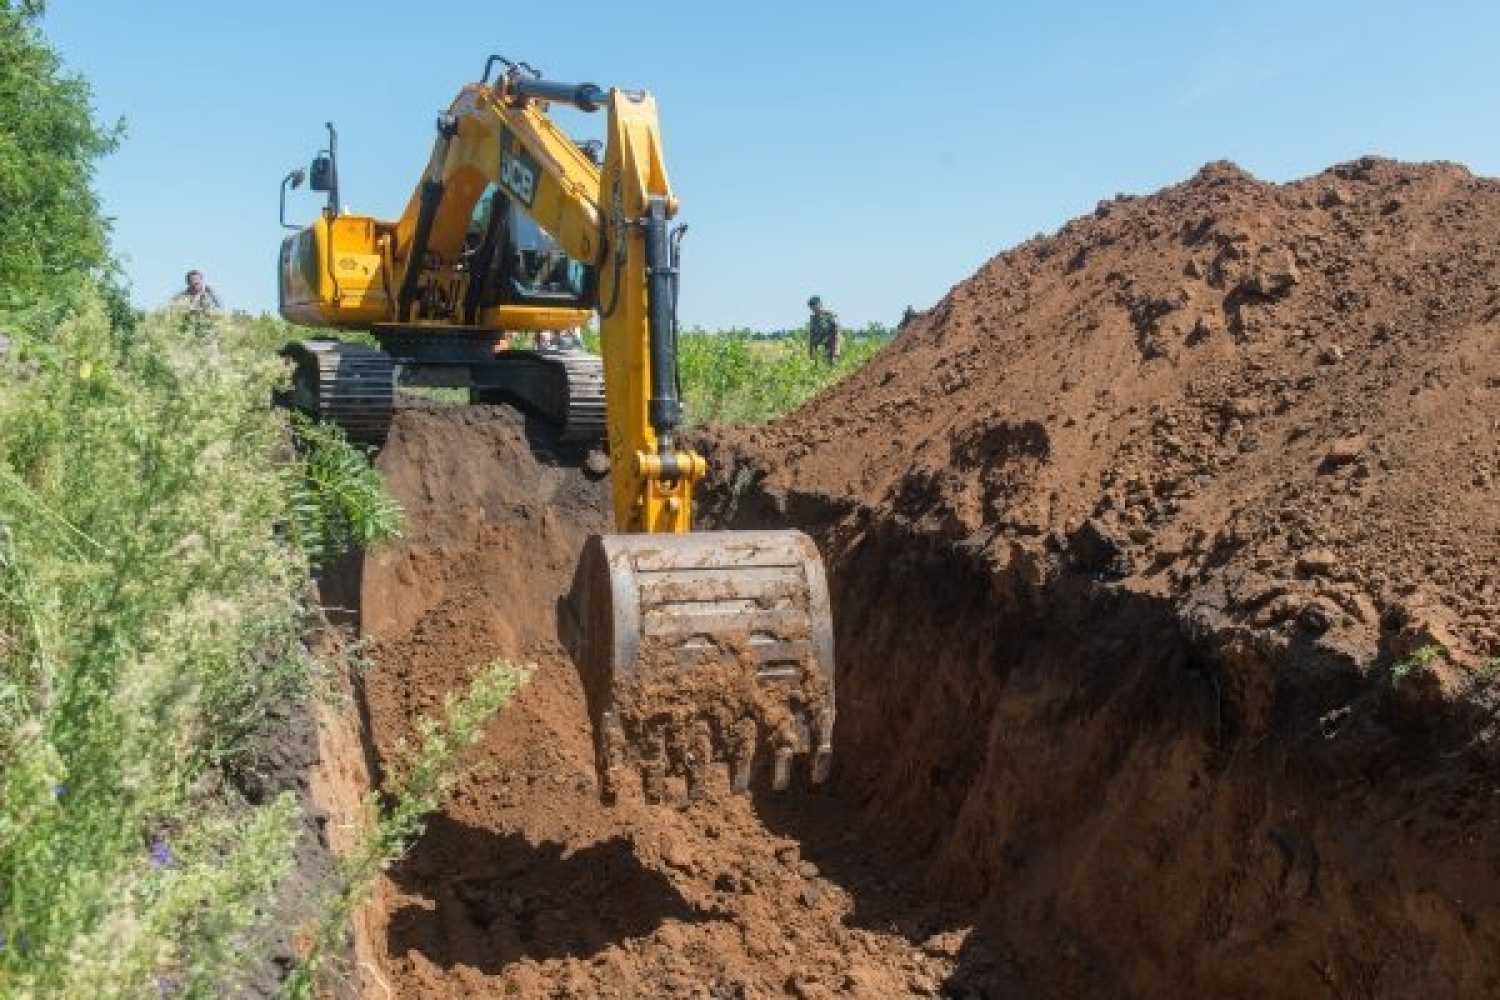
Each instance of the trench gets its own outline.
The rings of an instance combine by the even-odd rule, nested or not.
[[[1019,545],[1001,536],[955,540],[840,498],[763,491],[754,472],[727,463],[710,498],[724,527],[799,526],[816,537],[830,570],[839,663],[838,767],[832,792],[919,880],[925,901],[939,903],[969,930],[943,988],[952,996],[1478,997],[1500,989],[1494,954],[1500,869],[1483,847],[1497,832],[1493,709],[1402,689],[1324,647],[1233,627],[1210,607],[1182,607],[1159,595],[1138,593],[1093,570],[1086,553]]]
[[[376,767],[444,695],[497,656],[534,664],[534,679],[490,727],[462,784],[407,857],[393,868],[356,924],[355,988],[362,996],[729,997],[1482,996],[1500,992],[1494,965],[1500,897],[1493,762],[1474,747],[1472,725],[1425,726],[1380,683],[1314,649],[1268,647],[1215,621],[1210,609],[1182,609],[1083,571],[1062,551],[1042,554],[994,539],[945,538],[842,499],[768,492],[730,467],[707,489],[704,518],[711,527],[802,527],[823,550],[833,591],[840,709],[831,786],[696,808],[603,807],[597,802],[582,691],[552,631],[552,613],[585,536],[606,527],[606,489],[508,410],[422,408],[402,413],[380,462],[409,515],[406,539],[362,565],[358,609],[377,667],[363,678],[361,736]]]

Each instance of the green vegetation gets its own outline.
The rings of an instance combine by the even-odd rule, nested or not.
[[[133,996],[168,981],[182,995],[212,995],[243,960],[243,945],[265,918],[265,901],[291,862],[297,804],[286,798],[256,810],[237,802],[223,779],[268,703],[304,697],[311,667],[300,643],[305,557],[279,530],[289,517],[285,478],[267,458],[285,448],[285,425],[264,405],[280,367],[237,323],[218,324],[207,338],[174,315],[155,315],[122,336],[97,300],[84,296],[57,325],[24,329],[0,377],[0,576],[0,873],[8,892],[0,919],[0,993],[9,996]]]
[[[710,333],[695,330],[680,337],[679,352],[682,387],[688,419],[693,423],[757,423],[787,414],[868,361],[888,341],[883,330],[845,337],[840,357],[832,365],[809,356],[805,330],[777,339],[758,338],[746,331]]]
[[[890,340],[890,331],[873,326],[845,336],[840,356],[833,365],[809,357],[805,329],[770,338],[745,329],[709,332],[701,330],[684,331],[679,337],[679,366],[685,410],[689,424],[730,424],[763,422],[789,413],[870,360]],[[593,352],[599,349],[597,334],[585,331],[585,346]]]
[[[403,510],[386,492],[380,475],[371,466],[366,454],[349,442],[339,427],[298,417],[294,422],[299,455],[287,473],[288,488],[292,494],[294,519],[302,546],[314,563],[352,549],[365,550],[399,536]]]
[[[307,703],[319,670],[302,645],[309,558],[391,537],[401,518],[362,454],[328,428],[303,427],[295,450],[285,417],[266,405],[284,370],[272,347],[286,332],[274,322],[163,312],[121,331],[95,296],[83,295],[21,328],[15,348],[0,360],[0,646],[0,876],[7,891],[0,909],[0,996],[217,996],[266,950],[278,885],[290,870],[300,826],[298,803],[289,795],[255,807],[235,793],[231,779],[268,707]],[[497,668],[449,708],[449,729],[425,726],[383,811],[371,803],[370,838],[320,891],[319,945],[286,987],[306,992],[361,889],[414,835],[454,779],[457,753],[518,686],[519,672]]]
[[[470,395],[469,390],[460,388],[417,386],[399,386],[398,391],[401,395],[440,404],[451,405],[466,405],[469,401]]]
[[[1443,658],[1446,654],[1442,647],[1436,644],[1427,644],[1418,649],[1408,657],[1394,664],[1391,671],[1391,684],[1398,686],[1424,676],[1431,668],[1434,663]]]

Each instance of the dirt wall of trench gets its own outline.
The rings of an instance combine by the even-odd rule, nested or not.
[[[1484,721],[1476,707],[1409,702],[1383,678],[1372,682],[1351,663],[1312,648],[1258,648],[1255,640],[1156,596],[1136,594],[1077,568],[1066,550],[1037,558],[1018,551],[1008,559],[817,497],[758,494],[753,487],[736,497],[735,526],[810,526],[826,552],[836,613],[840,711],[833,795],[918,879],[929,905],[941,904],[969,933],[946,983],[955,996],[1479,997],[1500,989],[1500,871],[1487,847],[1499,832],[1493,748],[1475,741]]]

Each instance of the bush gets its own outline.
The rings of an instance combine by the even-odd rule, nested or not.
[[[215,996],[240,963],[265,914],[271,887],[292,863],[296,802],[283,798],[255,810],[236,800],[221,777],[268,704],[303,696],[311,667],[300,643],[306,559],[284,529],[291,516],[285,480],[272,457],[285,449],[285,426],[265,405],[281,362],[254,345],[254,329],[231,320],[190,328],[179,315],[155,314],[127,335],[112,327],[99,300],[86,297],[54,326],[34,316],[0,366],[0,641],[0,874],[9,892],[0,918],[0,996],[137,996],[165,989],[179,996]]]
[[[104,276],[113,270],[107,247],[108,226],[91,186],[95,161],[116,147],[123,127],[101,128],[93,120],[89,87],[82,79],[62,73],[59,60],[35,25],[44,5],[37,0],[18,4],[0,0],[0,205],[5,206],[5,224],[0,227],[0,309],[19,307],[56,295],[73,285],[81,275]]]

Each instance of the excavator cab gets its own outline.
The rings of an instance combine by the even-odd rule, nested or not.
[[[570,257],[558,242],[514,199],[508,197],[492,183],[476,203],[468,228],[465,251],[473,268],[489,268],[489,275],[484,279],[483,306],[490,307],[505,305],[519,306],[589,308],[592,276],[590,267]]]
[[[587,293],[588,270],[584,265],[568,256],[559,243],[523,212],[513,206],[510,226],[511,244],[508,249],[511,254],[509,286],[512,297],[518,301],[582,301]]]

